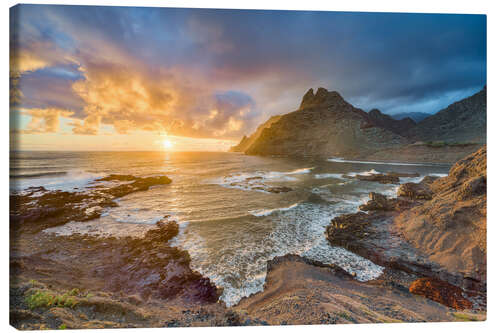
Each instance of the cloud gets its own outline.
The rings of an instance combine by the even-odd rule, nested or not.
[[[60,117],[68,117],[72,115],[72,111],[50,108],[46,109],[23,109],[20,111],[24,114],[31,116],[31,119],[26,128],[26,129],[20,131],[21,133],[28,134],[53,133],[58,132],[60,125]]]
[[[69,117],[73,133],[95,135],[105,125],[111,125],[117,133],[125,134],[138,130],[144,130],[188,137],[234,139],[250,132],[270,115],[289,112],[297,109],[301,97],[308,88],[322,86],[338,91],[350,102],[365,109],[378,108],[389,113],[409,110],[435,113],[455,96],[457,100],[483,86],[486,80],[486,30],[485,15],[453,15],[226,10],[161,8],[53,6],[22,5],[13,8],[11,42],[11,104],[25,109],[44,110],[70,110],[72,114],[58,113],[59,117]],[[36,121],[45,124],[46,117],[38,117],[32,125],[42,131],[54,126],[35,125]]]

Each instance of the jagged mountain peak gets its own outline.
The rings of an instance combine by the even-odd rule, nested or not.
[[[315,94],[312,88],[309,89],[303,97],[302,101],[300,105],[300,109],[315,107],[326,107],[337,104],[340,102],[345,102],[341,95],[336,91],[329,91],[323,87],[319,87]]]

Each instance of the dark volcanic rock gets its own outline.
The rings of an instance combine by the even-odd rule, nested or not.
[[[399,177],[397,176],[392,175],[388,174],[373,174],[369,175],[356,175],[355,178],[359,180],[367,181],[371,181],[378,182],[384,184],[398,184],[399,182]]]
[[[418,177],[421,175],[418,173],[408,173],[394,172],[390,172],[386,175],[390,176],[404,178],[413,178]]]
[[[344,247],[350,249],[357,248],[360,241],[364,238],[369,235],[368,227],[371,223],[368,214],[361,212],[342,215],[334,218],[326,229],[326,234],[327,238],[332,245]]]
[[[360,206],[360,210],[367,211],[380,210],[385,211],[389,210],[393,210],[395,209],[394,204],[394,200],[389,200],[383,195],[378,193],[372,192],[370,192],[369,195],[370,200],[365,204]]]
[[[166,223],[158,222],[156,228],[149,231],[141,238],[131,238],[123,240],[113,239],[108,241],[109,247],[115,250],[114,258],[109,264],[100,268],[99,275],[105,276],[112,291],[133,294],[137,293],[145,297],[170,298],[181,295],[194,301],[209,302],[216,302],[220,294],[220,290],[206,278],[199,273],[191,270],[189,265],[190,257],[188,252],[177,248],[168,246],[168,241],[177,235],[179,230],[177,223],[172,220]]]
[[[411,284],[409,289],[412,294],[421,295],[432,300],[458,310],[470,309],[472,307],[472,303],[464,297],[462,289],[441,280],[430,278],[421,278],[416,280]]]
[[[428,186],[424,184],[420,183],[405,183],[400,186],[397,193],[398,197],[406,197],[417,200],[432,200],[432,192]]]
[[[103,209],[107,207],[114,207],[118,204],[113,200],[135,192],[148,190],[152,186],[171,184],[171,180],[167,176],[139,177],[128,175],[112,175],[96,180],[96,182],[109,181],[128,182],[105,188],[93,187],[84,192],[49,191],[42,187],[30,188],[19,194],[11,194],[10,199],[10,224],[12,232],[22,231],[35,232],[51,227],[64,224],[71,221],[86,221],[100,217]]]

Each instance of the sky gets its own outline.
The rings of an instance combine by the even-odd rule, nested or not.
[[[486,83],[486,15],[474,15],[235,10],[38,5],[19,5],[11,8],[10,35],[10,121],[12,149],[41,150],[226,150],[273,115],[287,113],[297,109],[307,89],[322,87],[339,92],[348,102],[367,111],[376,107],[385,113],[418,112],[435,113],[453,102],[478,92]]]

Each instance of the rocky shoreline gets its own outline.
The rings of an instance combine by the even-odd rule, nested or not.
[[[389,199],[379,193],[370,193],[370,200],[365,204],[360,206],[360,212],[335,217],[326,230],[326,236],[332,245],[344,247],[382,266],[392,268],[413,275],[415,279],[409,289],[416,294],[423,295],[448,306],[460,309],[471,308],[485,310],[486,302],[486,249],[485,242],[486,190],[486,148],[484,147],[475,153],[458,162],[450,171],[450,176],[442,178],[426,177],[419,183],[408,183],[400,185],[396,199]],[[426,236],[434,237],[426,240]]]
[[[168,216],[140,237],[100,237],[83,234],[63,236],[40,231],[72,220],[86,221],[100,215],[102,208],[114,203],[113,199],[127,194],[170,183],[168,178],[113,175],[98,180],[94,186],[84,193],[53,191],[37,188],[11,198],[11,226],[15,231],[11,243],[10,272],[10,316],[12,325],[19,329],[203,326],[316,324],[486,320],[486,290],[485,261],[473,261],[482,255],[464,248],[465,257],[466,267],[447,265],[446,258],[430,251],[425,240],[417,238],[410,225],[419,215],[424,217],[417,234],[424,232],[442,235],[437,231],[452,228],[456,234],[466,229],[469,238],[456,240],[484,248],[480,224],[470,222],[485,212],[486,186],[486,147],[457,163],[446,178],[425,177],[420,183],[407,183],[400,185],[397,198],[389,198],[377,193],[370,193],[370,200],[361,206],[359,212],[335,217],[324,233],[333,246],[342,246],[384,267],[384,273],[373,281],[360,282],[341,268],[292,255],[277,257],[268,262],[264,291],[243,299],[236,305],[229,308],[218,299],[221,292],[210,280],[190,268],[190,258],[187,252],[168,245],[169,241],[178,234],[178,226]],[[419,176],[415,174],[380,174],[355,178],[360,181],[373,181],[397,185],[403,177]],[[442,216],[432,211],[433,207],[445,207],[450,216]],[[49,204],[52,199],[64,203],[53,208]],[[459,216],[460,225],[449,225]],[[108,182],[106,188],[98,186],[100,182]],[[450,233],[444,235],[450,245]]]

